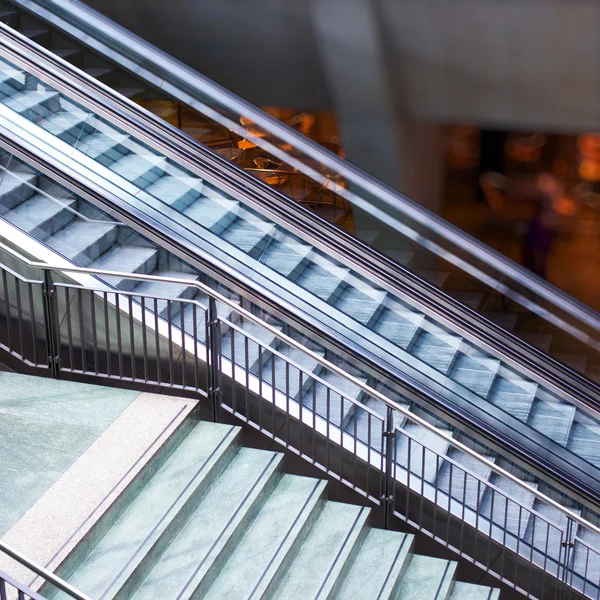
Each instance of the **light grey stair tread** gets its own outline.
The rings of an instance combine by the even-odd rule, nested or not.
[[[69,129],[84,123],[89,114],[79,108],[78,110],[71,110],[54,113],[38,121],[38,124],[46,130],[55,135],[59,135]]]
[[[236,219],[239,208],[239,202],[234,200],[222,197],[215,196],[213,197],[204,197],[197,200],[184,210],[183,213],[210,231],[218,235],[224,230]]]
[[[263,351],[263,356],[264,364],[262,368],[262,378],[267,384],[272,384],[274,375],[274,384],[277,389],[284,393],[289,393],[290,398],[297,398],[301,392],[305,393],[310,388],[314,381],[311,376],[312,373],[318,373],[320,369],[319,362],[301,350],[289,347],[278,348],[278,352],[284,356],[286,360],[278,356],[270,356],[268,351]],[[302,371],[287,362],[287,360],[301,367]],[[320,351],[315,353],[320,356],[323,356],[324,352]],[[299,388],[302,382],[302,390]]]
[[[115,270],[134,273],[137,266],[157,255],[158,251],[154,248],[150,247],[130,245],[120,245],[113,248],[105,253],[92,263],[94,268],[106,270]]]
[[[139,294],[144,294],[157,297],[158,296],[169,299],[175,298],[192,297],[196,294],[196,289],[185,283],[168,283],[157,281],[148,281],[141,283],[135,287],[134,291]],[[154,274],[162,277],[171,278],[176,278],[182,280],[189,280],[191,283],[197,280],[197,275],[189,273],[174,271],[161,271]],[[167,308],[168,300],[159,299],[156,303],[160,313]],[[154,305],[153,298],[147,298],[146,305],[148,309],[152,309]],[[179,304],[171,304],[172,315],[179,311]]]
[[[80,565],[68,580],[72,585],[95,598],[112,598],[142,559],[144,555],[166,529],[176,513],[182,510],[185,503],[210,475],[231,449],[235,441],[238,429],[231,426],[199,422],[174,451]]]
[[[4,104],[15,111],[20,112],[37,106],[50,99],[56,99],[57,102],[60,94],[56,91],[40,90],[26,90],[3,100]]]
[[[166,164],[166,160],[162,157],[149,154],[142,155],[133,153],[129,153],[119,159],[110,166],[110,169],[122,176],[129,181],[134,181],[140,178],[144,179],[144,184],[150,185],[158,178],[159,173]]]
[[[5,82],[9,81],[13,81],[18,84],[24,86],[26,79],[26,73],[21,69],[17,68],[2,61],[0,61],[0,81]]]
[[[210,570],[216,568],[214,562],[226,560],[227,545],[252,516],[251,510],[263,493],[268,492],[268,485],[275,485],[275,475],[281,463],[283,455],[241,447],[238,453],[212,486],[210,490],[192,514],[179,534],[174,538],[133,596],[131,600],[153,600],[160,597],[167,598],[189,599]]]
[[[217,578],[204,596],[205,600],[221,600],[225,598],[248,598],[253,592],[258,599],[270,583],[273,576],[288,558],[288,553],[293,546],[301,541],[307,526],[314,520],[316,508],[320,506],[325,488],[325,482],[297,476],[283,475],[280,481],[264,504],[246,533],[232,554]]]
[[[28,171],[16,171],[12,172],[7,172],[0,176],[0,196],[4,196],[11,193],[14,190],[20,186],[29,184],[34,186],[38,176],[36,173],[32,173]]]
[[[201,196],[203,180],[189,175],[179,174],[177,176],[171,175],[166,175],[160,178],[146,188],[147,192],[156,197],[171,205],[184,196],[189,198],[189,202],[196,200]]]
[[[332,265],[326,268],[313,262],[306,267],[296,282],[301,287],[309,291],[320,299],[330,303],[334,301],[339,295],[346,284],[345,279],[348,274],[348,270],[343,268]]]
[[[500,594],[500,590],[495,588],[461,582],[455,582],[453,589],[449,597],[449,600],[499,600]]]
[[[543,504],[536,500],[534,503],[534,511],[540,515],[530,519],[524,538],[526,542],[543,553],[548,555],[556,560],[560,559],[560,554],[564,551],[561,546],[561,542],[565,541],[564,532],[567,532],[568,520],[567,516],[562,512],[555,508],[547,504]],[[551,565],[546,565],[546,568],[551,569]]]
[[[89,266],[98,269],[131,273],[142,273],[147,274],[155,269],[157,260],[158,252],[155,248],[131,245],[116,245],[103,254]],[[111,285],[119,289],[123,288],[129,290],[134,288],[138,283],[136,280],[119,277],[105,276],[99,275],[99,277]],[[125,297],[122,301],[127,301]]]
[[[438,487],[453,498],[463,502],[473,510],[477,510],[486,490],[486,484],[491,480],[492,470],[488,465],[467,453],[454,449],[449,452],[449,458],[460,466],[456,466],[446,461],[440,464],[440,472],[438,478]],[[495,461],[487,455],[486,460]]]
[[[276,229],[274,224],[263,220],[250,213],[241,207],[238,213],[238,218],[228,227],[223,232],[221,237],[246,253],[256,253],[264,250],[274,234]]]
[[[491,402],[514,417],[524,422],[528,418],[534,399],[537,389],[537,385],[533,382],[527,381],[516,376],[510,379],[504,376],[496,378],[489,396]]]
[[[302,544],[298,553],[276,591],[276,598],[283,600],[294,600],[298,598],[309,598],[328,597],[345,565],[354,550],[369,516],[370,508],[334,502],[327,502],[313,527]]]
[[[451,589],[457,565],[451,561],[418,555],[413,556],[399,586],[396,598],[403,600],[429,600],[446,599]]]
[[[411,552],[414,536],[407,534],[376,529],[371,529],[364,540],[356,557],[349,568],[348,573],[339,591],[335,596],[336,600],[388,600],[395,597],[394,592],[411,559]]]
[[[480,506],[480,511],[488,520],[491,516],[494,523],[516,536],[522,536],[526,533],[535,499],[533,493],[526,487],[537,488],[537,484],[528,483],[524,486],[498,475],[494,475],[490,482],[502,492],[493,494],[493,514],[492,510],[492,495],[488,489]]]
[[[97,131],[84,135],[77,143],[76,148],[88,156],[95,158],[115,148],[130,138],[127,135],[116,131],[105,133]],[[122,152],[115,150],[111,158],[116,161],[124,156]],[[135,159],[135,155],[127,155],[125,156],[133,156]]]
[[[70,198],[65,198],[55,201],[42,194],[36,194],[11,211],[7,216],[7,220],[17,227],[29,233],[33,232],[33,230],[50,220],[58,218],[61,212],[70,209],[74,209],[77,204],[77,200]],[[69,218],[74,213],[70,213]]]
[[[299,276],[302,270],[308,264],[308,258],[312,251],[312,246],[289,240],[284,241],[276,240],[270,244],[261,258],[261,262],[285,277],[292,278]]]
[[[237,331],[229,331],[224,337],[221,345],[224,356],[231,359],[233,357],[237,364],[256,373],[256,363],[261,352],[264,360],[270,356],[267,347],[276,348],[279,342],[277,337],[268,330],[252,322],[242,324],[242,329],[250,335],[261,342],[263,348],[259,352],[259,345],[246,337]],[[281,331],[282,326],[275,326],[277,330]]]
[[[457,336],[438,330],[429,331],[422,329],[418,335],[410,351],[415,356],[443,373],[447,373],[451,367],[458,351],[461,339]]]
[[[347,286],[341,294],[335,303],[336,308],[366,326],[373,324],[377,319],[384,307],[385,292],[374,288],[370,288],[365,285],[364,287]]]
[[[539,392],[532,407],[528,423],[528,425],[563,446],[567,445],[576,412],[575,406],[551,397],[550,395]]]
[[[455,381],[466,387],[482,397],[487,397],[489,393],[497,373],[500,366],[500,361],[494,358],[489,357],[476,352],[469,353],[471,354],[461,353],[458,355],[453,365],[451,373],[451,378]]]
[[[420,425],[410,424],[404,428],[412,437],[410,444],[410,471],[419,477],[423,474],[426,481],[432,482],[436,479],[438,466],[442,467],[443,461],[441,457],[438,461],[438,456],[445,457],[450,446],[450,442],[433,432]],[[400,434],[396,447],[396,463],[408,468],[409,463],[409,437]],[[449,436],[451,431],[442,431]]]
[[[350,435],[354,436],[363,443],[367,444],[377,452],[385,451],[382,441],[386,423],[387,407],[380,401],[369,396],[363,404],[381,417],[380,419],[372,415],[367,411],[359,408],[355,410],[353,417],[346,426],[346,430]],[[393,415],[393,424],[394,428],[399,428],[403,426],[407,419],[400,413],[394,410]],[[403,406],[408,409],[409,405],[403,403]]]
[[[331,422],[339,427],[345,427],[356,406],[349,400],[354,400],[358,402],[363,395],[363,391],[358,387],[339,375],[331,373],[321,374],[321,378],[325,381],[327,385],[318,382],[312,385],[310,390],[306,393],[303,399],[303,404],[311,410],[315,410],[317,414],[325,418],[328,416]],[[341,392],[343,396],[332,390],[331,388],[335,388]],[[366,379],[360,378],[363,383],[366,383]]]
[[[415,339],[423,322],[424,317],[422,314],[415,312],[403,307],[397,302],[389,300],[374,324],[372,328],[373,330],[403,349],[407,349]]]
[[[572,427],[570,437],[567,446],[570,450],[595,466],[600,468],[600,425],[591,422],[578,415],[579,420],[574,423]]]
[[[209,300],[207,295],[199,291],[191,299],[195,301],[194,303],[181,303],[174,307],[173,315],[173,321],[176,326],[181,327],[181,309],[183,309],[183,325],[185,332],[191,335],[194,331],[194,312],[195,316],[196,333],[199,341],[204,341],[206,313],[208,309]],[[222,318],[229,318],[231,315],[231,310],[228,306],[221,302],[216,302],[218,316]],[[222,340],[222,349],[225,354],[225,339]]]
[[[94,222],[76,221],[71,224],[54,235],[48,240],[48,245],[60,253],[69,258],[74,257],[97,243],[106,234],[115,232],[117,225],[112,222]]]

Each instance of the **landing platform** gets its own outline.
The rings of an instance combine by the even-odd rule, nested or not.
[[[196,406],[193,400],[164,396],[121,389],[0,372],[0,537],[2,541],[38,563],[49,568],[74,548],[120,493],[136,476]],[[6,558],[0,561],[0,569],[30,583],[33,577]]]

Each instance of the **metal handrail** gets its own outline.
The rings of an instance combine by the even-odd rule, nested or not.
[[[143,281],[184,284],[190,287],[195,287],[209,297],[223,304],[244,318],[258,325],[288,345],[302,352],[328,370],[340,376],[361,389],[368,395],[380,401],[386,406],[403,415],[412,422],[418,424],[442,439],[451,446],[484,464],[490,471],[511,481],[544,503],[549,505],[584,527],[600,535],[600,528],[582,518],[576,513],[566,508],[484,457],[401,405],[388,398],[376,390],[288,336],[237,304],[199,281],[193,280],[142,274],[137,274],[115,271],[82,267],[57,266],[41,262],[32,261],[0,241],[0,249],[30,267],[49,271],[113,277]],[[108,293],[120,294],[119,290],[112,290]]]
[[[65,581],[48,570],[29,559],[19,552],[4,543],[0,541],[0,551],[4,553],[22,565],[47,581],[76,600],[92,600],[90,597],[76,589]]]
[[[19,5],[35,13],[43,12],[43,17],[51,22],[56,21],[56,15],[72,27],[79,28],[125,58],[136,67],[134,73],[161,87],[168,85],[170,93],[182,101],[199,100],[204,96],[233,112],[245,117],[273,136],[296,148],[302,153],[352,182],[354,189],[357,185],[387,203],[389,214],[400,213],[464,251],[479,262],[483,262],[503,276],[518,282],[520,287],[525,287],[561,311],[600,333],[600,316],[594,311],[545,281],[536,279],[526,270],[426,209],[310,139],[212,81],[86,5],[76,0],[13,0]],[[289,163],[299,164],[296,159],[269,143],[270,149]]]

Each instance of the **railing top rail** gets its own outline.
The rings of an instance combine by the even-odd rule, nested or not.
[[[405,407],[395,402],[365,383],[278,330],[225,296],[220,294],[201,282],[188,279],[131,273],[82,267],[54,265],[30,260],[0,241],[0,249],[32,268],[37,268],[49,271],[114,277],[121,279],[132,279],[138,281],[151,281],[182,284],[197,288],[209,297],[223,304],[244,318],[258,325],[288,345],[302,352],[328,370],[340,376],[362,390],[369,396],[375,398],[413,422],[418,424],[442,439],[452,447],[463,452],[486,466],[492,472],[509,480],[546,504],[552,506],[574,521],[600,535],[600,528],[587,521],[574,512],[556,502],[489,460],[428,422]],[[135,292],[122,292],[112,288],[109,293],[129,295],[135,295]],[[88,287],[81,285],[80,287],[94,291],[106,291]]]
[[[475,259],[486,264],[503,277],[518,282],[519,287],[525,287],[548,303],[600,333],[600,314],[544,281],[534,277],[522,267],[426,209],[300,133],[192,69],[78,0],[14,0],[18,5],[34,10],[49,11],[50,15],[57,15],[72,26],[80,28],[135,64],[138,75],[150,74],[150,82],[158,80],[169,84],[171,93],[178,90],[187,96],[194,93],[204,96],[251,121],[254,126],[258,126],[346,179],[353,184],[384,201],[392,213],[399,212],[436,235],[446,240]]]
[[[16,561],[47,581],[76,600],[92,600],[89,596],[79,591],[65,581],[48,570],[27,558],[19,552],[4,543],[0,541],[0,550]]]

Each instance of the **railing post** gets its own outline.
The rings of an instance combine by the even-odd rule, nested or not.
[[[57,315],[56,306],[56,294],[50,270],[44,269],[43,273],[44,277],[42,290],[43,300],[43,307],[48,367],[53,378],[58,379],[60,372],[60,364]]]
[[[209,345],[209,352],[208,354],[209,362],[208,377],[209,375],[208,395],[211,402],[213,421],[217,423],[221,397],[221,346],[220,323],[217,313],[217,308],[215,299],[210,296],[209,301],[207,319],[208,317],[208,330],[209,340],[206,341]]]
[[[568,518],[565,539],[561,544],[561,556],[563,557],[562,566],[563,571],[561,579],[565,586],[569,586],[569,578],[571,566],[573,549],[575,545],[573,540],[576,523],[570,518]],[[560,597],[564,597],[564,587],[563,592]]]
[[[381,499],[381,503],[384,513],[384,528],[389,530],[393,508],[393,496],[392,492],[393,486],[393,477],[394,449],[396,438],[396,434],[393,422],[393,409],[388,406],[386,415],[385,428],[383,435],[385,442],[385,451],[386,461],[385,470],[384,493]]]

